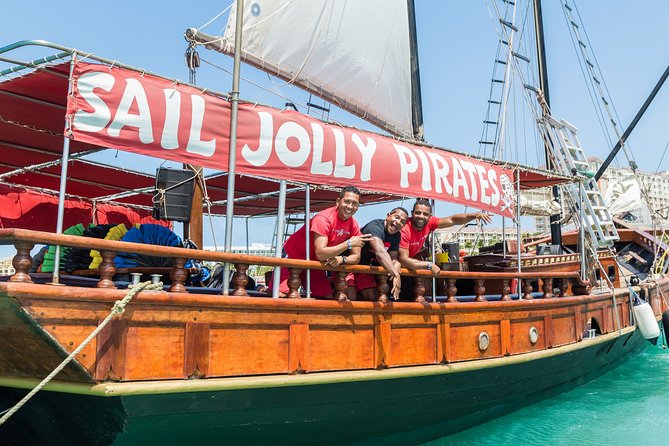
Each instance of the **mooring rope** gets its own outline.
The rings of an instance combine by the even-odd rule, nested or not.
[[[163,286],[162,282],[154,283],[148,281],[130,287],[128,292],[122,300],[116,301],[110,313],[96,329],[59,365],[30,392],[14,406],[4,411],[1,419],[0,417],[0,426],[3,424],[61,371],[73,359],[81,352],[114,317],[123,313],[125,307],[137,294],[143,290],[162,290]]]

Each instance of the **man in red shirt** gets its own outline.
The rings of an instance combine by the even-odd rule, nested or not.
[[[434,275],[438,274],[442,271],[439,266],[430,261],[419,260],[418,258],[427,238],[434,230],[467,223],[475,219],[489,224],[491,220],[489,215],[481,212],[461,214],[456,214],[449,217],[439,218],[431,215],[432,209],[431,205],[427,199],[417,199],[413,207],[412,215],[401,231],[401,239],[399,249],[399,261],[403,267],[413,270],[430,269]],[[401,298],[413,300],[413,286],[403,282]]]
[[[311,219],[310,230],[312,237],[310,247],[310,260],[317,260],[326,265],[336,267],[345,264],[357,264],[360,259],[361,248],[365,242],[371,240],[371,235],[363,235],[357,222],[353,217],[360,205],[360,192],[355,186],[346,186],[341,191],[336,201],[336,205],[320,212]],[[287,257],[294,259],[306,259],[306,226],[303,226],[286,241],[283,248]],[[332,298],[332,289],[330,281],[326,275],[325,271],[317,270],[311,270],[311,292],[314,297]],[[289,292],[287,282],[289,275],[286,268],[282,268],[281,275],[280,292],[285,294]],[[306,270],[300,276],[303,286],[306,285]]]

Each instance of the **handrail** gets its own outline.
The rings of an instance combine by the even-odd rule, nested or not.
[[[187,259],[191,258],[201,260],[282,267],[374,274],[387,274],[386,270],[379,266],[349,265],[341,267],[328,267],[316,261],[258,256],[245,254],[231,253],[152,245],[130,242],[98,239],[94,238],[51,233],[15,228],[1,228],[0,233],[0,245],[8,245],[17,241],[38,244],[46,244],[53,245],[57,243],[63,246],[78,248],[95,249],[99,251],[128,252],[146,255]],[[471,279],[537,279],[537,272],[518,273],[514,272],[481,272],[443,271],[437,276],[426,270],[419,271],[402,268],[401,273],[409,276]],[[579,279],[579,272],[568,272],[548,271],[540,275],[543,277],[561,279]]]

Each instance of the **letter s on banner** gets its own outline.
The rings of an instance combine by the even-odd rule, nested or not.
[[[73,121],[73,126],[82,131],[89,132],[98,132],[104,129],[111,119],[111,112],[109,108],[101,98],[95,94],[94,89],[99,88],[109,93],[113,87],[116,79],[110,74],[98,72],[84,74],[77,79],[76,88],[79,94],[93,110],[92,112],[87,112],[80,109],[75,113]]]

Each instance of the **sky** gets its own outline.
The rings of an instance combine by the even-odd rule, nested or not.
[[[115,60],[169,77],[188,80],[188,72],[184,62],[185,41],[182,34],[189,27],[199,28],[228,6],[230,1],[203,0],[196,2],[118,0],[114,2],[73,1],[37,1],[7,2],[0,18],[0,46],[26,39],[42,39]],[[482,0],[415,0],[426,140],[434,145],[476,154],[481,134],[497,43],[497,33],[486,2]],[[630,122],[669,63],[669,51],[665,45],[669,40],[669,2],[658,0],[586,0],[577,4],[588,35],[623,127]],[[607,157],[610,144],[604,139],[578,66],[559,0],[545,0],[543,5],[546,31],[548,68],[553,115],[567,120],[579,128],[581,143],[589,156]],[[661,91],[629,139],[629,144],[641,169],[646,171],[667,170],[669,165],[667,157],[658,165],[669,139],[669,127],[665,123],[669,110],[669,89],[669,85]],[[204,63],[197,75],[198,84],[217,91],[230,91],[231,76]],[[285,101],[242,81],[240,97],[282,107]],[[252,242],[270,242],[274,220],[251,221]],[[360,223],[385,216],[391,205],[379,205],[359,210]],[[200,48],[202,60],[230,69],[232,58]],[[243,65],[242,76],[276,89],[265,75]],[[45,50],[28,49],[12,53],[13,58],[28,59],[53,53]],[[438,203],[436,214],[445,214],[464,211],[461,206]],[[202,30],[211,34],[218,34],[225,25],[225,15]],[[282,95],[304,102],[305,95],[293,87],[280,90]],[[339,121],[365,125],[341,112],[334,112],[332,116]],[[233,245],[244,244],[243,222],[234,233]],[[224,230],[223,219],[216,219],[216,238],[221,245]],[[205,246],[214,241],[205,222]],[[619,166],[627,165],[624,156],[618,155]],[[123,163],[125,155],[119,154],[117,159]]]

